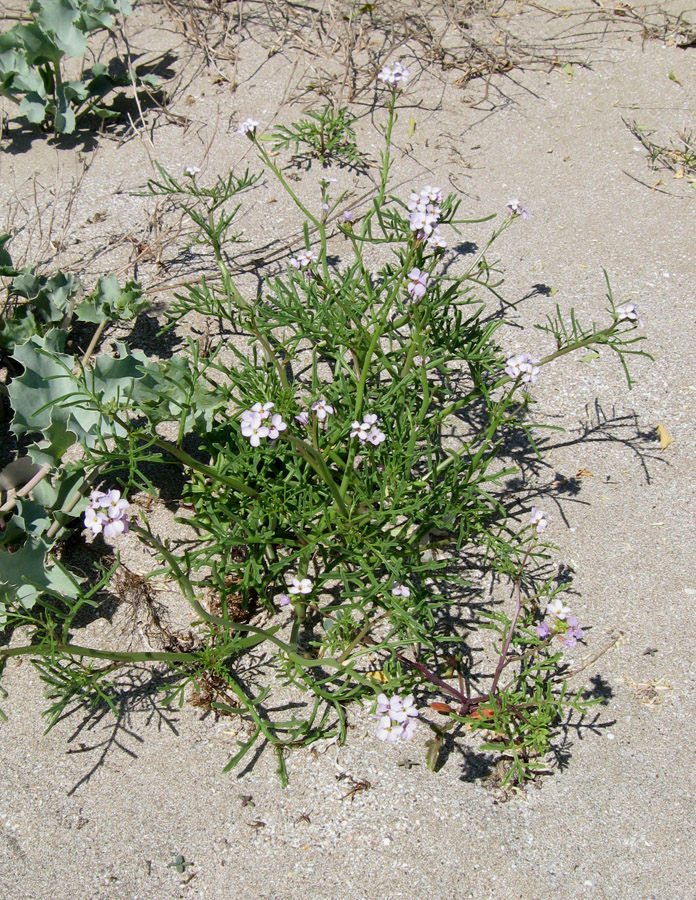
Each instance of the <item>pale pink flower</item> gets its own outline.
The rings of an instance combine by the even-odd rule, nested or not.
[[[239,134],[244,134],[249,136],[252,138],[255,136],[256,130],[260,123],[252,118],[247,118],[238,125],[237,132]]]
[[[329,415],[334,413],[334,408],[328,404],[324,398],[321,399],[313,404],[312,404],[311,408],[316,414],[319,421],[324,421]]]
[[[394,90],[401,89],[407,82],[411,72],[398,61],[392,69],[385,65],[378,75],[378,79]]]
[[[299,579],[296,577],[292,577],[289,592],[291,595],[306,594],[310,594],[313,588],[313,583],[309,578]]]
[[[426,292],[428,274],[417,268],[413,268],[408,274],[409,282],[407,286],[407,290],[413,302],[417,303],[422,299]]]
[[[548,527],[548,518],[546,513],[542,510],[534,506],[531,511],[530,521],[530,525],[535,528],[537,534],[541,534]]]
[[[95,536],[101,533],[105,524],[108,524],[109,519],[105,513],[96,510],[90,506],[85,510],[84,521],[84,526],[90,530]]]
[[[514,198],[514,199],[509,200],[506,207],[511,214],[515,216],[519,216],[525,220],[529,215],[529,211],[520,203],[518,199]]]
[[[262,424],[262,419],[259,413],[253,411],[248,417],[243,419],[241,425],[241,432],[243,436],[249,438],[251,446],[258,447],[262,438],[268,437],[269,432],[269,428]]]
[[[505,373],[515,380],[520,379],[523,384],[532,386],[536,384],[540,371],[539,360],[534,359],[529,353],[524,353],[508,358],[506,366]]]
[[[274,440],[278,438],[281,432],[287,429],[287,423],[284,422],[280,414],[276,414],[272,416],[270,425],[268,427],[268,435],[269,439]]]
[[[640,327],[643,327],[643,323],[637,305],[634,303],[629,303],[616,308],[617,322],[628,321],[637,322]]]
[[[545,611],[547,615],[551,615],[561,620],[565,620],[571,612],[570,608],[566,605],[565,605],[561,599],[557,597],[550,601],[547,606]]]

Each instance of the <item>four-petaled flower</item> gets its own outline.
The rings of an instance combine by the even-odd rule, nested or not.
[[[195,175],[199,174],[201,170],[198,166],[192,165],[187,165],[184,169],[184,174],[191,177],[195,177]]]
[[[542,510],[534,506],[531,511],[530,520],[530,525],[535,528],[537,534],[541,534],[548,527],[548,518],[546,513]]]
[[[407,290],[413,302],[417,303],[422,299],[426,292],[428,274],[417,268],[413,268],[408,274],[409,282],[407,286]]]
[[[84,526],[90,530],[96,535],[102,532],[104,524],[108,523],[108,518],[106,514],[90,506],[86,509],[84,517]]]
[[[239,134],[246,134],[252,138],[255,136],[256,130],[260,123],[252,118],[247,118],[238,125],[237,132]]]
[[[515,216],[519,216],[524,219],[528,218],[529,212],[519,201],[517,198],[509,200],[506,207],[511,214]]]
[[[643,324],[637,305],[634,303],[629,303],[616,308],[617,323],[618,322],[626,321],[637,322],[641,328]]]
[[[269,439],[274,440],[278,438],[281,432],[287,429],[287,423],[284,422],[280,414],[276,414],[272,416],[270,425],[268,427],[268,435]]]
[[[378,75],[378,79],[394,90],[402,88],[407,82],[410,75],[410,70],[404,67],[401,63],[397,62],[392,69],[385,65]]]
[[[249,438],[251,446],[255,447],[259,446],[262,438],[268,437],[269,433],[269,428],[262,424],[262,416],[257,412],[246,411],[243,415],[241,426],[241,432],[243,436]]]
[[[251,407],[251,412],[258,414],[262,420],[269,418],[271,411],[276,405],[272,402],[267,402],[263,403],[257,402]]]
[[[295,419],[301,424],[305,426],[309,424],[309,414],[307,411],[303,411],[296,415],[295,414]]]
[[[392,596],[401,596],[406,598],[410,597],[410,588],[397,582],[396,582],[392,591]]]
[[[367,439],[372,445],[377,446],[386,440],[386,435],[381,430],[374,426],[373,426],[367,435]]]
[[[329,405],[325,399],[321,398],[320,400],[312,404],[311,409],[316,413],[318,421],[324,421],[329,415],[334,413],[333,407]]]
[[[351,438],[358,437],[361,443],[365,443],[368,437],[369,431],[369,426],[364,422],[361,423],[356,420],[351,423],[351,430],[350,434]]]
[[[306,594],[310,594],[313,588],[313,583],[309,578],[299,579],[296,577],[292,577],[289,592],[291,595]]]
[[[505,372],[513,380],[521,380],[522,384],[535,385],[540,371],[539,360],[534,359],[529,353],[524,353],[509,358],[506,365]]]
[[[440,231],[439,227],[435,227],[426,242],[428,247],[433,250],[440,249],[446,249],[447,243]]]
[[[556,617],[557,619],[564,620],[568,617],[571,611],[569,607],[563,603],[561,599],[557,597],[549,602],[546,608],[546,613]]]
[[[550,636],[550,628],[546,622],[541,622],[537,627],[537,633],[540,639],[544,639]]]

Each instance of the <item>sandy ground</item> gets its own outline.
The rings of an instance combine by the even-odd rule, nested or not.
[[[638,302],[654,362],[636,360],[634,390],[628,394],[616,359],[563,362],[546,371],[536,393],[539,411],[567,430],[547,436],[543,462],[526,480],[554,492],[546,500],[560,561],[575,569],[574,609],[588,631],[593,654],[622,632],[617,643],[581,675],[606,701],[580,730],[570,728],[558,746],[553,772],[538,785],[507,795],[492,789],[466,740],[453,748],[436,774],[424,769],[425,727],[407,748],[380,746],[366,710],[353,713],[347,745],[294,753],[288,760],[290,786],[282,791],[268,753],[240,776],[220,774],[235,742],[228,723],[191,708],[162,710],[135,677],[120,719],[75,713],[44,736],[42,687],[31,665],[11,663],[3,681],[8,722],[0,727],[4,771],[0,789],[0,896],[25,900],[156,900],[181,897],[347,900],[351,898],[467,898],[685,900],[696,897],[694,720],[696,616],[695,492],[696,344],[696,190],[687,180],[656,172],[621,117],[668,135],[696,126],[696,49],[642,38],[637,30],[586,28],[578,17],[545,17],[530,9],[519,18],[519,32],[574,42],[586,65],[509,72],[463,92],[427,65],[419,74],[395,135],[406,155],[396,172],[398,184],[440,183],[462,190],[472,217],[500,210],[517,195],[532,212],[498,244],[508,300],[520,301],[512,322],[528,326],[559,304],[589,319],[603,317],[606,267],[618,302]],[[0,181],[16,220],[32,221],[29,184],[35,172],[60,196],[45,202],[60,211],[65,193],[89,162],[64,223],[58,265],[80,258],[89,277],[129,264],[134,250],[123,234],[144,232],[153,201],[129,196],[152,171],[153,158],[174,168],[198,163],[209,176],[239,163],[249,149],[230,124],[251,114],[266,124],[298,117],[286,99],[300,82],[293,56],[266,57],[255,43],[239,47],[236,91],[200,69],[157,7],[143,6],[135,15],[138,48],[174,49],[174,70],[194,73],[171,107],[192,119],[187,127],[165,118],[125,142],[103,137],[93,146],[58,149],[44,138],[3,134]],[[257,214],[244,220],[246,234],[257,241],[294,234],[291,211],[268,182],[253,196]],[[511,351],[549,352],[548,336],[510,326],[502,337]],[[358,142],[376,155],[379,144],[366,102]],[[675,440],[663,453],[655,429],[660,422]],[[316,193],[316,169],[299,184],[309,197]],[[361,189],[355,175],[338,171],[340,186]],[[169,864],[178,853],[191,863],[182,874]],[[480,225],[462,237],[479,243],[488,232]],[[567,488],[579,469],[587,471],[576,494]],[[96,235],[112,234],[111,246],[95,248]],[[157,270],[144,259],[143,274],[156,281]],[[42,246],[35,217],[32,247]],[[97,211],[105,215],[97,229],[89,220]]]

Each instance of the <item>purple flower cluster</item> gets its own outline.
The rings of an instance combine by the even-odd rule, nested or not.
[[[351,429],[350,438],[357,437],[362,444],[369,442],[375,446],[379,445],[387,438],[377,425],[378,421],[377,415],[373,414],[365,414],[362,423],[356,420],[352,422]]]
[[[385,65],[376,77],[394,91],[402,89],[406,84],[410,75],[410,70],[404,67],[401,63],[397,62],[392,69]]]
[[[86,509],[84,517],[84,524],[95,536],[102,533],[107,540],[129,532],[129,523],[128,514],[130,506],[127,500],[121,497],[121,493],[115,489],[105,492],[93,490],[90,495],[90,506]]]
[[[408,205],[409,215],[409,222],[411,231],[416,232],[417,240],[421,241],[425,240],[430,249],[445,248],[446,243],[438,227],[439,220],[441,212],[440,208],[443,198],[442,192],[440,188],[427,185],[419,193],[413,192],[410,196]]]
[[[318,260],[318,255],[313,251],[309,250],[305,250],[296,257],[290,258],[289,263],[291,266],[297,269],[305,269]]]
[[[558,597],[548,603],[544,614],[551,617],[551,625],[544,621],[537,626],[537,634],[542,640],[552,635],[556,635],[563,645],[570,649],[574,648],[579,640],[583,639],[583,630],[579,625],[578,620],[571,612],[570,608]]]
[[[414,719],[419,715],[414,703],[414,697],[410,695],[402,699],[400,695],[396,694],[390,699],[383,693],[378,696],[376,716],[379,720],[379,725],[376,735],[379,740],[394,743],[400,739],[409,740],[413,737],[417,724]]]
[[[262,439],[267,438],[275,441],[287,427],[280,414],[271,414],[275,404],[271,402],[254,404],[250,410],[243,411],[241,415],[241,434],[249,439],[251,446],[258,447]]]
[[[528,353],[524,353],[509,358],[506,365],[505,372],[509,377],[516,381],[520,379],[522,384],[532,386],[536,384],[540,370],[539,365],[539,360],[535,359]]]

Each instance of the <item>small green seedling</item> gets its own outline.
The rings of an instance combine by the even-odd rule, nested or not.
[[[171,867],[176,869],[177,873],[181,874],[185,874],[187,868],[193,865],[193,862],[185,860],[184,855],[179,854],[174,856],[172,862],[168,863],[166,867]]]
[[[320,112],[310,111],[307,116],[289,126],[277,125],[269,138],[274,151],[284,150],[292,147],[297,155],[301,146],[307,148],[308,155],[317,159],[325,166],[332,161],[342,162],[354,166],[362,166],[363,160],[357,147],[355,133],[351,127],[357,119],[351,117],[347,107],[342,107],[337,112],[331,104],[327,104]]]

